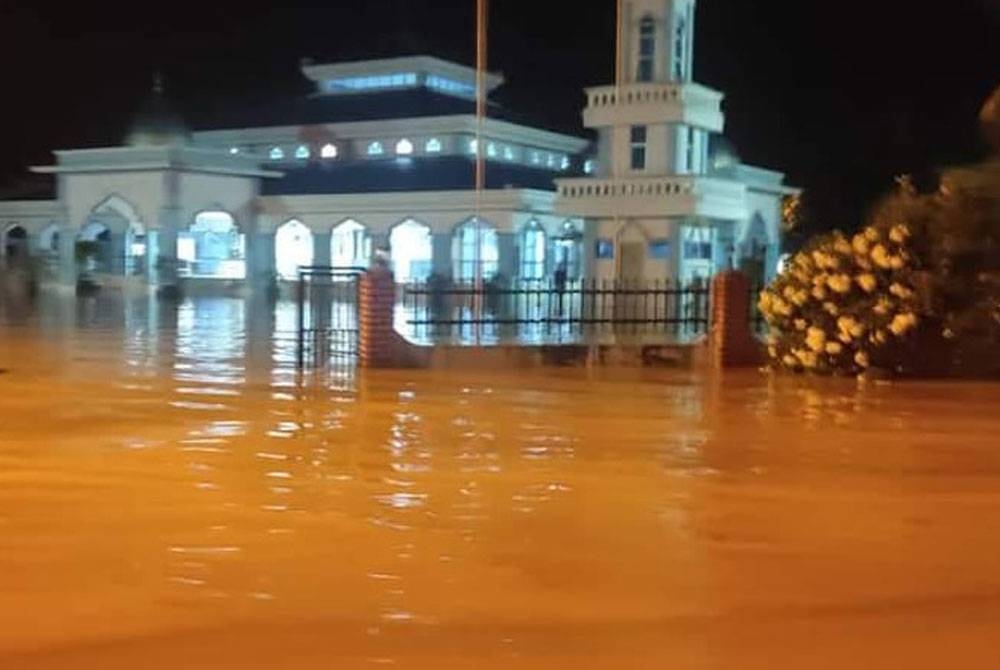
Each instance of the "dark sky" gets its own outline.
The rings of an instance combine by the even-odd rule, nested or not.
[[[699,0],[695,78],[727,93],[728,134],[748,162],[787,171],[791,182],[809,189],[813,216],[820,226],[852,226],[870,201],[900,173],[932,174],[936,168],[982,155],[974,116],[990,91],[1000,83],[1000,0],[873,0],[835,3],[818,0]],[[300,57],[329,60],[425,53],[472,62],[474,0],[329,0],[321,6],[263,6],[219,0],[199,3],[28,3],[0,0],[0,39],[5,117],[0,155],[0,184],[18,180],[28,164],[47,163],[53,149],[117,144],[158,68],[164,71],[169,93],[194,125],[207,125],[223,110],[307,91],[297,68]],[[493,0],[490,67],[505,73],[509,82],[498,96],[501,102],[551,128],[580,132],[581,88],[612,80],[614,0]]]

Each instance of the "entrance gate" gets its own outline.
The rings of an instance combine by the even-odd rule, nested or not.
[[[353,367],[357,364],[359,334],[358,315],[360,280],[365,270],[361,268],[312,267],[299,268],[296,294],[297,308],[297,365],[298,369],[332,367]]]

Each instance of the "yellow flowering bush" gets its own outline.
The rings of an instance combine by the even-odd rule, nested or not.
[[[907,225],[898,222],[890,226],[870,226],[850,238],[839,232],[819,237],[792,258],[788,268],[759,297],[759,308],[770,326],[769,354],[774,366],[792,370],[829,374],[857,374],[874,365],[893,369],[905,350],[902,345],[920,325],[919,298],[914,275],[918,268],[911,244],[911,233]]]

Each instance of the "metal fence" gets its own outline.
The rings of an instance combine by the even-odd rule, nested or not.
[[[353,366],[358,352],[358,313],[360,278],[364,272],[363,268],[301,267],[299,271],[296,293],[297,315],[296,361],[299,368],[338,365]]]
[[[709,325],[709,290],[706,285],[678,286],[665,281],[644,282],[638,281],[580,280],[558,285],[553,280],[523,280],[508,284],[488,283],[480,287],[468,283],[434,282],[403,285],[396,325],[403,324],[409,336],[419,340],[484,338],[529,341],[592,339],[608,335],[654,335],[680,339],[692,338],[707,333]]]

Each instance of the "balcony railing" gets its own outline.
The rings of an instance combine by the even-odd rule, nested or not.
[[[691,195],[695,193],[695,181],[689,177],[665,177],[641,180],[637,179],[618,180],[614,179],[597,179],[585,178],[561,180],[559,184],[559,196],[563,198],[589,198],[598,197]]]
[[[593,109],[605,107],[612,107],[621,104],[658,104],[683,101],[685,99],[683,86],[678,84],[630,84],[621,87],[607,86],[587,89],[588,107]]]

